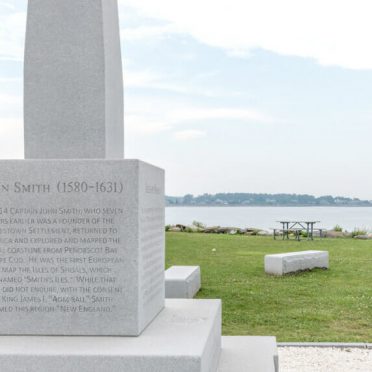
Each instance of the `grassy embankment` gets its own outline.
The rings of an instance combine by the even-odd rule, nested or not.
[[[196,298],[220,298],[223,302],[223,334],[228,335],[277,335],[278,341],[319,342],[327,341],[340,342],[372,342],[372,241],[365,241],[349,239],[329,239],[310,241],[275,241],[269,237],[214,235],[191,233],[167,233],[167,267],[174,265],[200,265],[202,272],[202,289]],[[280,277],[266,276],[263,267],[264,254],[289,252],[309,249],[328,250],[330,255],[330,270],[318,270]]]

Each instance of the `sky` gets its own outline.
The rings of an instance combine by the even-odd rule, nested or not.
[[[372,200],[372,145],[372,47],[370,41],[372,33],[372,3],[368,0],[311,0],[119,0],[119,5],[125,93],[125,157],[141,159],[166,169],[166,194],[174,195],[226,192],[304,193],[319,195],[349,196]],[[0,159],[23,158],[23,103],[22,92],[23,56],[27,0],[0,0]]]

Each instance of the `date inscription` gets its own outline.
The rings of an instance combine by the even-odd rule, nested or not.
[[[95,193],[118,194],[123,193],[124,187],[122,182],[106,180],[91,182],[83,180],[60,180],[55,185],[51,184],[30,183],[26,184],[18,181],[11,184],[0,184],[0,193],[31,194],[49,194],[54,192],[71,194],[72,193]]]

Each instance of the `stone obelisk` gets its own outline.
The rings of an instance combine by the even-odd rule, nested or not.
[[[123,146],[124,138],[123,127],[123,84],[117,0],[30,0],[28,6],[27,32],[26,37],[24,81],[25,159],[105,159],[122,159],[124,155]]]
[[[0,196],[0,228],[12,222],[12,228],[0,230],[0,285],[1,293],[14,293],[13,297],[0,297],[0,309],[7,312],[0,317],[0,334],[35,335],[102,335],[139,336],[164,307],[164,171],[140,160],[123,160],[123,87],[119,25],[117,0],[30,0],[28,9],[25,64],[25,161],[0,161],[1,182],[4,186]],[[9,265],[12,276],[6,277]]]

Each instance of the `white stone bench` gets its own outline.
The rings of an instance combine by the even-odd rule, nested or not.
[[[316,268],[329,268],[329,256],[327,251],[320,251],[308,250],[310,251],[295,252],[280,254],[265,255],[265,271],[267,274],[278,275],[283,275],[289,273],[311,269]]]
[[[201,275],[199,266],[173,266],[165,271],[165,298],[193,298],[199,290],[201,286]]]

